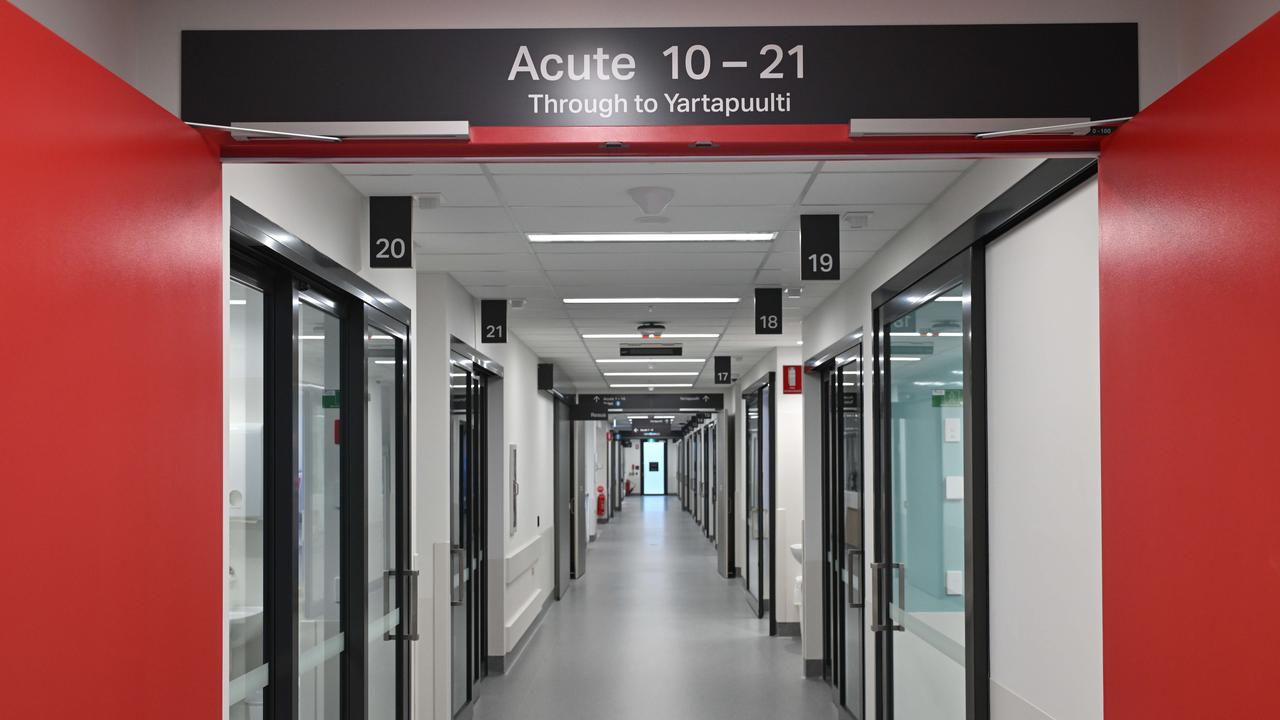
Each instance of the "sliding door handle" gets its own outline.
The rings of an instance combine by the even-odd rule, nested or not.
[[[854,597],[855,594],[853,586],[854,572],[854,564],[853,559],[858,557],[858,566],[860,570],[863,554],[862,550],[855,548],[848,548],[846,556],[846,592],[848,596],[848,609],[859,609],[865,607],[860,597],[856,603]]]
[[[873,581],[874,579],[873,595],[876,605],[874,616],[878,622],[871,625],[871,631],[876,632],[899,632],[905,630],[905,626],[892,622],[890,609],[881,607],[883,603],[880,591],[880,580],[885,572],[891,573],[895,569],[901,569],[901,574],[899,578],[899,605],[903,610],[905,616],[905,566],[900,563],[888,563],[878,562],[871,564]]]
[[[419,570],[390,570],[385,573],[387,577],[394,578],[399,582],[405,583],[404,592],[396,594],[404,601],[401,607],[400,622],[396,630],[389,630],[384,636],[384,640],[406,640],[415,641],[419,639],[418,620],[418,605],[419,597],[418,592]],[[388,605],[391,601],[391,592],[386,595]]]

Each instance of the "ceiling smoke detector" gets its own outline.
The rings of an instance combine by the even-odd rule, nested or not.
[[[643,338],[650,339],[661,338],[666,329],[665,324],[656,322],[645,322],[638,325],[637,330]]]
[[[673,189],[665,187],[649,186],[629,188],[626,192],[645,214],[636,218],[635,222],[648,223],[665,223],[670,219],[662,215],[666,208],[673,199],[675,194]]]
[[[509,300],[509,307],[513,309],[523,309],[526,304],[526,299],[522,298],[515,298]]]

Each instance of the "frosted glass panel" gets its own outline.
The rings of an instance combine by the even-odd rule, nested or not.
[[[892,569],[890,621],[905,628],[894,636],[894,682],[895,720],[962,720],[965,716],[965,599],[963,582],[965,541],[963,492],[956,494],[957,478],[962,489],[965,470],[963,303],[955,301],[961,294],[957,287],[892,324],[889,329],[890,408],[892,487],[892,558],[903,567]]]
[[[229,697],[229,720],[251,720],[262,716],[266,681],[266,661],[263,637],[264,577],[263,552],[263,486],[264,296],[260,291],[233,279],[230,284],[230,318],[227,359],[229,454],[224,502],[228,519],[229,556],[226,577],[229,614],[228,623],[228,672],[232,690]]]
[[[340,384],[340,319],[304,302],[299,306],[298,377],[298,496],[300,523],[298,616],[299,650],[299,720],[338,720],[341,712],[340,671],[343,643],[340,622],[341,497],[339,428],[342,394]]]

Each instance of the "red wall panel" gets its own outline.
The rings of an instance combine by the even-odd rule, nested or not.
[[[1280,415],[1272,395],[1280,370],[1280,120],[1280,18],[1273,18],[1140,114],[1104,144],[1100,166],[1101,238],[1101,326],[1105,704],[1107,719],[1275,718],[1280,716]]]
[[[0,486],[4,491],[0,536],[0,619],[0,716],[13,718],[216,718],[221,716],[222,471],[222,260],[220,172],[216,156],[198,134],[6,2],[0,2],[0,149],[0,242],[4,271],[0,291],[0,371],[4,390],[0,424]]]

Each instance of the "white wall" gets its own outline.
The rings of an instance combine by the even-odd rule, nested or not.
[[[1098,188],[1095,180],[1079,188],[987,248],[989,516],[993,720],[1025,718],[1019,697],[1054,720],[1094,720],[1103,716],[1098,251]]]
[[[140,45],[139,31],[140,17],[140,2],[136,0],[11,0],[12,4],[56,33],[125,81],[137,86],[137,63]]]
[[[1182,31],[1180,61],[1180,77],[1185,77],[1194,72],[1265,20],[1280,11],[1280,0],[1179,0],[1182,19]]]

